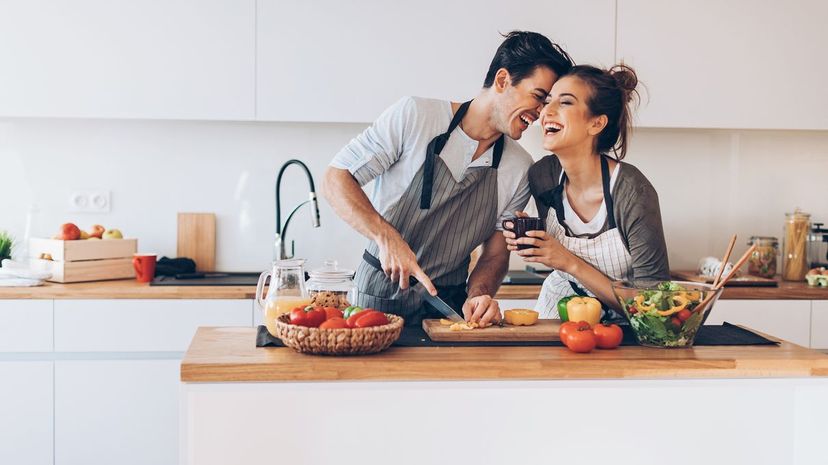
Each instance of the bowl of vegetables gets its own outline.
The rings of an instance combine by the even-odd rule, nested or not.
[[[711,285],[693,282],[667,281],[655,283],[640,283],[618,282],[612,284],[613,291],[621,306],[639,343],[644,346],[664,348],[674,348],[691,347],[698,331],[721,294],[723,289],[714,289]]]

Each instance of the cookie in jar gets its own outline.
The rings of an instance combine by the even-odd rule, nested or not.
[[[342,309],[348,308],[355,299],[357,290],[356,286],[353,280],[354,274],[354,270],[340,269],[336,261],[326,261],[323,267],[309,272],[309,279],[306,284],[307,289],[313,305],[325,307],[332,307]]]

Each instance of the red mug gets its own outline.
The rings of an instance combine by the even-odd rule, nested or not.
[[[149,282],[153,280],[155,274],[157,254],[142,254],[136,253],[133,257],[133,264],[136,274],[136,280],[139,282]]]

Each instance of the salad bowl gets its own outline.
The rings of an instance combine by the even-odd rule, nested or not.
[[[722,288],[715,289],[710,285],[702,283],[675,281],[647,283],[616,282],[612,284],[613,291],[624,312],[639,343],[645,346],[664,348],[672,348],[691,347],[697,333],[722,293]]]

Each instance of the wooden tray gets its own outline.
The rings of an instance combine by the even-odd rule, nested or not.
[[[492,341],[542,341],[559,340],[560,320],[542,319],[532,326],[514,326],[508,325],[457,331],[451,331],[448,326],[442,325],[438,319],[427,319],[423,321],[423,328],[432,341],[443,342],[469,342]]]
[[[777,287],[779,282],[773,279],[759,277],[748,275],[742,275],[733,278],[726,283],[724,287]],[[712,284],[714,279],[713,277],[701,276],[695,271],[683,271],[671,271],[671,275],[676,279],[688,281]]]
[[[30,258],[29,263],[31,268],[52,273],[52,277],[46,281],[61,283],[70,283],[122,279],[136,277],[131,258],[122,258],[76,261],[55,261]]]

